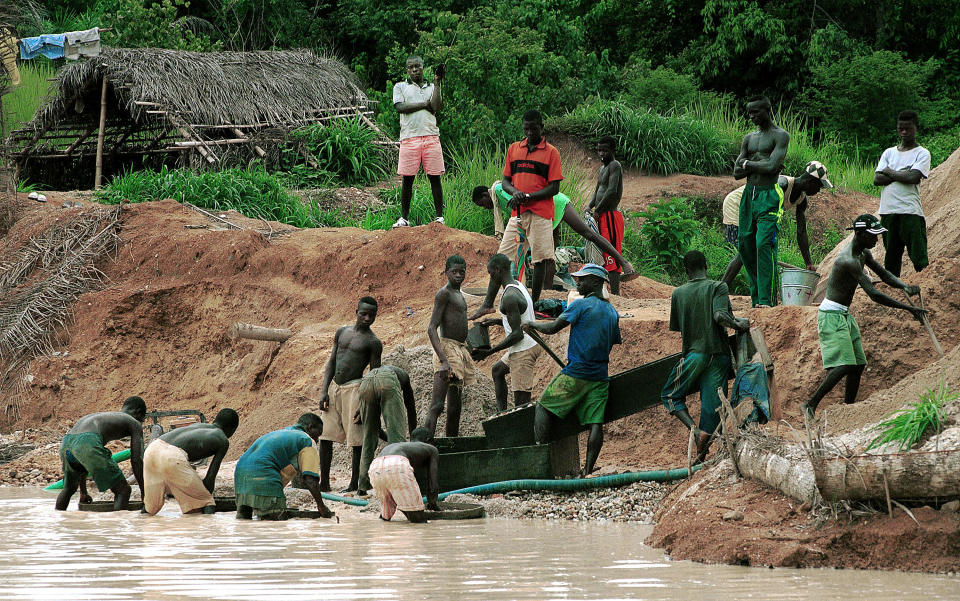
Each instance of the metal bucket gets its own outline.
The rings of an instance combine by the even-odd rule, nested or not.
[[[783,268],[781,272],[781,289],[782,305],[803,306],[808,305],[819,280],[819,276],[816,271],[796,268]]]
[[[480,323],[476,323],[468,332],[466,342],[468,349],[473,350],[481,349],[486,350],[490,349],[491,345],[488,327]]]
[[[811,297],[813,293],[813,288],[801,285],[792,285],[783,283],[781,286],[782,300],[782,304],[786,306],[804,306],[809,305]]]

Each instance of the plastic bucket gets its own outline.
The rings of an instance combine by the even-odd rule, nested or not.
[[[809,304],[814,289],[809,286],[797,285],[782,283],[781,287],[782,297],[782,304],[786,306],[805,306]]]

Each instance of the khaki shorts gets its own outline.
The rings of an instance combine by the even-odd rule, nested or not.
[[[166,493],[173,494],[184,514],[209,506],[215,506],[215,502],[211,493],[206,489],[201,478],[190,464],[185,450],[159,439],[154,441],[145,449],[143,474],[144,482],[144,510],[153,516],[163,507]]]
[[[475,381],[475,366],[465,343],[445,338],[440,338],[440,343],[451,369],[451,385],[462,386],[467,386],[471,384]],[[440,371],[440,361],[435,351],[433,357],[433,365],[435,373]],[[455,382],[453,378],[457,378]]]
[[[358,447],[362,446],[363,438],[362,425],[354,423],[354,417],[360,406],[360,400],[359,391],[361,379],[357,379],[338,386],[334,381],[330,382],[328,391],[330,402],[328,409],[319,413],[323,424],[323,430],[320,439]]]
[[[524,241],[529,245],[533,263],[554,259],[553,234],[553,221],[527,211],[518,216],[511,217],[506,225],[504,234],[497,253],[504,254],[512,260],[517,256],[518,249]]]
[[[509,367],[511,382],[511,390],[515,392],[531,392],[535,381],[534,371],[535,365],[544,350],[538,344],[530,348],[517,352],[509,351],[502,356],[500,361]]]

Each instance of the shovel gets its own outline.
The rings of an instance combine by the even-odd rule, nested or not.
[[[548,355],[556,361],[562,368],[567,366],[566,365],[541,336],[536,330],[530,329],[529,330],[525,329],[525,332],[546,351]]]
[[[926,329],[937,352],[941,358],[945,355],[927,318],[926,314],[921,316],[922,322]],[[909,294],[904,290],[904,294],[907,298],[907,302],[913,307],[918,307],[913,303]],[[922,294],[918,292],[919,308],[924,309],[923,305]]]

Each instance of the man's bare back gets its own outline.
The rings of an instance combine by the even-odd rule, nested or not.
[[[216,454],[221,451],[225,452],[229,447],[229,441],[223,430],[212,424],[203,423],[175,429],[161,436],[160,440],[186,451],[189,461],[193,462]]]
[[[124,412],[101,412],[87,415],[79,419],[75,425],[66,433],[70,434],[89,433],[98,433],[102,438],[104,443],[128,437],[142,437],[142,424],[130,415]]]

